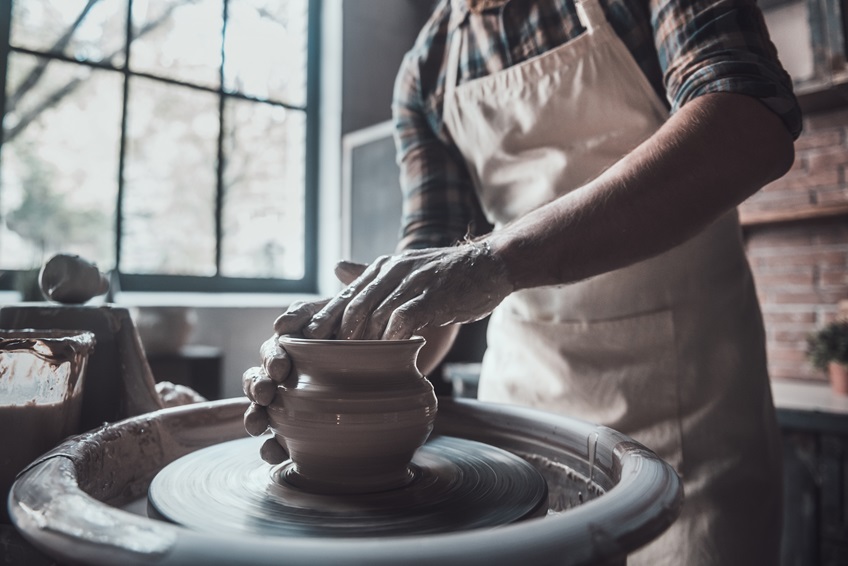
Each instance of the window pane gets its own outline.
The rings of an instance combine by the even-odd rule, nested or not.
[[[225,189],[224,198],[222,255],[222,275],[237,277],[301,279],[304,275],[305,113],[264,104],[227,99],[226,104],[225,125],[226,129],[225,150],[228,154],[224,178]]]
[[[274,100],[301,107],[306,104],[307,32],[308,0],[230,0],[228,10],[229,18],[226,31],[224,76],[226,89],[231,92],[240,92],[257,98]]]
[[[128,143],[125,170],[125,192],[123,206],[123,239],[121,268],[125,273],[181,275],[215,275],[215,201],[218,124],[218,96],[200,91],[174,86],[143,78],[133,78],[130,84],[127,133]]]
[[[117,186],[121,107],[122,77],[118,72],[92,70],[83,66],[11,53],[9,57],[7,92],[7,114],[4,121],[4,143],[2,149],[2,191],[0,195],[0,268],[27,269],[39,266],[46,257],[60,251],[79,254],[95,262],[105,271],[114,268],[114,221]],[[23,80],[40,67],[44,72],[19,100]]]
[[[87,0],[14,0],[10,41],[12,45],[39,51],[47,51],[61,53],[79,60],[110,62],[116,66],[123,65],[126,21],[126,0],[101,0],[94,2]]]
[[[220,87],[220,75],[223,20],[223,9],[222,0],[197,0],[190,2],[183,0],[134,1],[132,14],[133,22],[133,37],[130,63],[131,71],[148,73],[189,83],[216,88]]]

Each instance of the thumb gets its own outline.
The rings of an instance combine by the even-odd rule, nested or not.
[[[364,264],[343,260],[336,264],[334,272],[338,280],[347,285],[353,281],[363,273],[368,266]]]

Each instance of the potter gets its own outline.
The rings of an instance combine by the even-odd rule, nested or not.
[[[438,3],[399,69],[392,107],[404,202],[398,254],[374,261],[360,277],[320,307],[297,306],[281,318],[290,331],[318,338],[403,338],[426,331],[429,344],[453,340],[451,326],[490,315],[478,391],[480,400],[518,404],[577,417],[624,432],[659,453],[685,477],[687,498],[679,521],[654,545],[629,558],[630,565],[689,564],[700,566],[778,562],[781,491],[779,435],[768,380],[762,319],[734,207],[788,170],[793,160],[793,139],[801,130],[800,110],[755,2],[744,0],[444,0]],[[301,312],[310,314],[298,328]]]
[[[246,428],[253,434],[264,432],[264,425],[269,424],[275,436],[267,442],[278,444],[263,448],[263,458],[279,461],[287,453],[293,463],[284,480],[306,490],[324,493],[362,493],[392,489],[408,484],[414,478],[409,464],[418,448],[426,441],[432,429],[437,409],[437,402],[432,386],[417,369],[416,358],[425,341],[419,337],[396,341],[359,341],[317,340],[280,336],[279,341],[291,360],[292,370],[286,379],[269,390],[270,381],[259,368],[246,372],[245,391],[255,404],[245,415]],[[261,417],[255,425],[256,405],[266,406],[268,423]]]

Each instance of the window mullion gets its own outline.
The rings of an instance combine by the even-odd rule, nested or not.
[[[124,61],[122,71],[124,80],[123,85],[119,151],[118,174],[118,187],[116,199],[115,217],[115,272],[120,274],[123,234],[123,205],[125,190],[125,170],[126,162],[127,140],[128,107],[129,99],[130,65],[132,34],[132,22],[133,0],[127,0],[127,15],[125,32]]]
[[[222,249],[223,227],[224,186],[225,154],[224,150],[225,130],[225,114],[224,75],[226,34],[228,19],[228,12],[229,0],[223,0],[223,23],[221,39],[221,62],[219,70],[219,126],[217,152],[217,160],[215,218],[215,261],[216,275],[221,276]]]

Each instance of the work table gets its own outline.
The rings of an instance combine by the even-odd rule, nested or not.
[[[781,427],[786,429],[848,434],[848,396],[839,395],[832,391],[828,384],[823,382],[810,382],[802,380],[772,380],[772,392]]]
[[[784,530],[782,554],[782,565],[815,564],[825,566],[848,565],[848,444],[848,397],[835,394],[827,383],[796,380],[772,380],[772,391],[783,438],[784,496]]]

